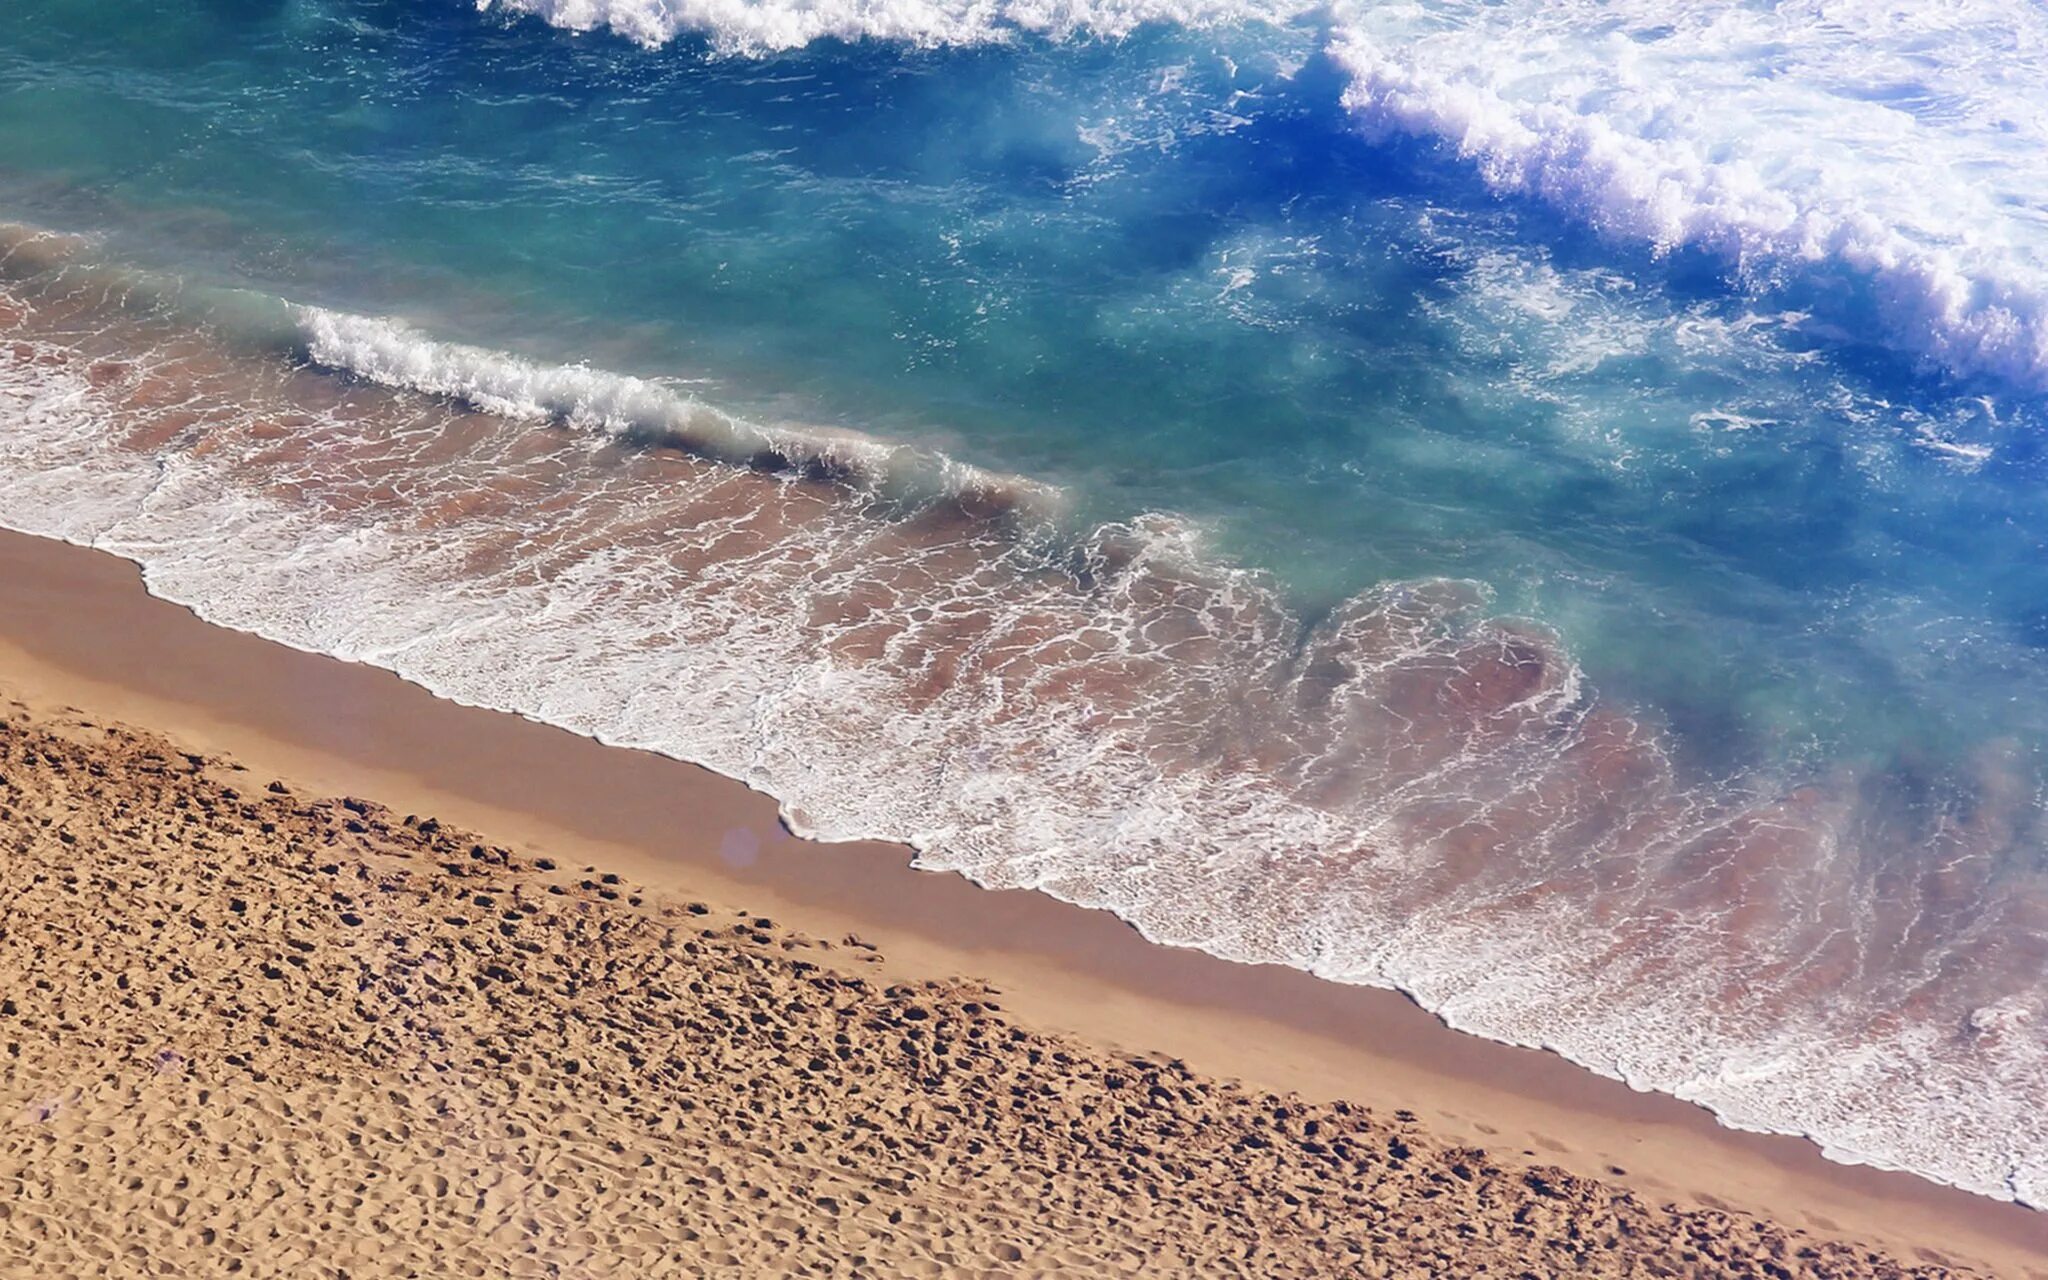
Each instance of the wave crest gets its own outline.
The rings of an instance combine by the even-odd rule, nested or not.
[[[1185,525],[1155,516],[1080,533],[1056,553],[942,502],[882,504],[856,483],[809,483],[716,459],[752,448],[760,431],[660,384],[439,342],[391,321],[301,311],[304,346],[324,367],[235,348],[163,308],[129,309],[120,275],[65,262],[0,289],[0,415],[12,428],[0,476],[0,521],[137,559],[152,589],[220,623],[396,672],[446,696],[702,763],[779,797],[793,825],[828,837],[881,836],[915,844],[921,865],[1113,910],[1155,940],[1407,991],[1453,1025],[1514,1043],[1544,1045],[1603,1072],[1697,1101],[1739,1126],[1811,1133],[1837,1158],[1911,1168],[1994,1196],[2048,1198],[2048,1082],[2035,1029],[2048,1014],[2048,878],[2029,870],[2044,824],[2027,771],[1987,753],[1971,786],[1931,813],[1910,804],[1913,779],[1842,774],[1798,784],[1707,776],[1673,756],[1665,732],[1593,692],[1555,636],[1496,614],[1483,588],[1446,579],[1387,583],[1309,619],[1261,576],[1205,555]],[[592,449],[590,440],[651,432],[680,447]]]
[[[1347,5],[1341,12],[1331,53],[1353,78],[1344,98],[1368,129],[1438,138],[1471,161],[1494,190],[1539,198],[1594,229],[1666,251],[1683,248],[1711,253],[1751,279],[1832,264],[1868,279],[1886,341],[1961,375],[1987,374],[2035,391],[2048,386],[2048,118],[2022,89],[2048,74],[2048,14],[2037,7],[1968,3],[1907,8],[1818,0],[1762,8],[1644,1],[1486,4]]]
[[[1083,33],[1118,39],[1149,23],[1200,26],[1223,22],[1272,20],[1303,12],[1310,6],[1297,0],[1023,0],[592,0],[476,0],[479,11],[496,9],[532,15],[554,26],[580,32],[605,28],[646,47],[657,47],[685,35],[701,36],[723,53],[755,53],[794,49],[819,40],[886,40],[926,47],[999,43],[1022,31],[1064,39]]]

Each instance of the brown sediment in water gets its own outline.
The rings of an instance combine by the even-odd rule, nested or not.
[[[19,281],[26,306],[0,350],[0,389],[24,415],[0,484],[11,525],[102,542],[145,561],[163,591],[214,618],[323,651],[372,655],[432,689],[705,762],[773,791],[806,831],[917,834],[926,864],[1114,909],[1151,936],[1357,978],[1392,977],[1470,1026],[1681,1093],[1696,1086],[1723,1113],[1810,1127],[1827,1141],[1986,1188],[2033,1176],[2024,1156],[2048,1146],[2038,1054],[2011,1029],[2042,1020],[2048,885],[2034,867],[2043,840],[2025,789],[1959,786],[1956,806],[1888,808],[1894,778],[1841,776],[1795,783],[1687,769],[1652,715],[1591,693],[1555,635],[1493,614],[1478,583],[1384,582],[1311,620],[1258,576],[1206,555],[1170,516],[1062,530],[977,509],[974,486],[869,487],[724,466],[717,431],[691,446],[692,409],[633,380],[446,346],[364,317],[300,313],[298,338],[334,371],[304,367],[270,334],[254,343],[161,306],[118,266],[85,264]],[[873,478],[931,479],[932,458],[887,453]]]
[[[130,565],[73,547],[0,535],[0,686],[19,699],[0,738],[3,987],[0,1273],[221,1274],[235,1258],[245,1274],[681,1274],[726,1266],[751,1274],[1311,1274],[2048,1275],[2048,1230],[2037,1215],[1894,1175],[1829,1165],[1800,1141],[1727,1133],[1684,1103],[1634,1093],[1549,1057],[1457,1036],[1395,996],[1147,945],[1106,915],[907,869],[907,851],[887,845],[815,846],[778,831],[770,801],[695,768],[442,701],[388,676],[216,629],[143,592]]]

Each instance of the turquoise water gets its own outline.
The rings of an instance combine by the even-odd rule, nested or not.
[[[1319,923],[1316,943],[1232,943],[1155,905],[1186,894],[1044,863],[1072,834],[955,856],[940,789],[840,815],[801,783],[830,721],[734,747],[730,769],[786,799],[818,831],[916,838],[929,862],[1118,909],[1156,936],[1407,987],[1461,1026],[1561,1047],[1595,1067],[1707,1101],[1735,1122],[1814,1133],[1835,1152],[2038,1201],[2044,1162],[2042,746],[2048,743],[2048,556],[2043,556],[2044,178],[2033,98],[1992,68],[2043,56],[2039,15],[1957,9],[1940,53],[1856,8],[1715,13],[1678,6],[1335,7],[1295,14],[1192,8],[1077,10],[1050,25],[1027,11],[751,8],[752,24],[673,4],[473,5],[296,0],[184,6],[18,0],[0,15],[0,218],[88,238],[78,262],[183,283],[155,324],[190,324],[244,359],[572,423],[594,416],[532,389],[559,365],[639,378],[744,421],[896,441],[1052,489],[1056,548],[1166,512],[1176,547],[1257,597],[1257,641],[1298,674],[1363,600],[1451,581],[1572,683],[1519,750],[1583,733],[1587,706],[1628,721],[1678,780],[1643,810],[1709,814],[1637,847],[1640,819],[1554,817],[1548,791],[1515,812],[1544,814],[1535,882],[1598,895],[1657,865],[1675,916],[1725,938],[1730,988],[1768,982],[1776,934],[1741,935],[1753,894],[1855,939],[1848,1002],[1819,1028],[1800,982],[1683,1022],[1694,993],[1639,1010],[1595,980],[1639,971],[1532,913],[1516,956],[1570,955],[1573,967],[1479,999],[1456,954],[1417,952],[1350,913]],[[121,548],[176,582],[170,538],[93,485],[73,500],[25,479],[0,519]],[[1313,736],[1267,705],[1271,681],[1249,675],[1187,717],[1204,767],[1264,769],[1272,740]],[[1275,851],[1367,828],[1396,787],[1285,766],[1289,797],[1314,809],[1315,837],[1275,820]],[[552,719],[717,763],[685,697],[669,722],[610,712],[595,692]],[[1759,806],[1812,837],[1719,880],[1700,844]],[[614,621],[594,596],[535,644],[560,687],[606,680],[587,638]],[[340,652],[319,627],[190,582],[172,593],[217,616]],[[300,332],[284,304],[404,325],[343,341]],[[986,709],[945,721],[939,772],[987,758],[974,735]],[[452,695],[546,713],[540,695],[509,679],[484,691],[407,671]],[[1428,885],[1446,837],[1389,836],[1411,885]],[[1862,1037],[1895,1073],[1831,1080],[1821,1062]],[[421,617],[359,650],[402,670],[411,639],[453,624]],[[1148,693],[1133,712],[1177,723],[1184,703]],[[1933,1120],[1909,1082],[1963,1099]],[[1513,792],[1522,764],[1499,756],[1482,776]],[[1664,101],[1660,81],[1682,64],[1695,98]],[[1582,912],[1646,920],[1646,896]],[[47,481],[43,426],[17,427]],[[1950,861],[1969,864],[1966,886],[1928,887]],[[1642,1055],[1572,1048],[1635,1035]],[[64,279],[19,271],[46,298]]]

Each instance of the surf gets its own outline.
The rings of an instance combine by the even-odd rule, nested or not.
[[[1919,812],[1901,800],[1927,779],[1844,766],[1821,776],[1704,773],[1684,760],[1652,714],[1603,695],[1553,631],[1499,611],[1485,585],[1451,578],[1390,580],[1311,616],[1272,578],[1214,553],[1197,525],[1164,512],[1032,538],[946,498],[880,503],[858,469],[753,465],[758,440],[728,415],[645,379],[443,341],[394,321],[284,303],[299,337],[263,351],[166,301],[191,291],[124,289],[125,272],[65,240],[62,252],[11,258],[0,382],[13,449],[0,474],[0,510],[11,527],[109,550],[141,563],[151,589],[221,624],[397,673],[445,696],[703,764],[776,796],[792,829],[827,839],[888,838],[912,845],[921,866],[1116,912],[1154,941],[1406,991],[1456,1028],[1557,1051],[1593,1069],[1707,1105],[1731,1125],[1809,1134],[1834,1158],[1906,1168],[1989,1195],[2041,1202],[2043,1082],[2030,1028],[2043,1013],[2031,963],[2048,892],[2022,864],[2040,835],[2021,763],[1980,755],[1964,802]]]

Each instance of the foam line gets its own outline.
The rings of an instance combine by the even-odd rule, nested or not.
[[[1270,580],[1211,556],[1185,523],[1158,515],[1081,531],[1055,556],[939,502],[875,503],[856,469],[807,484],[750,465],[757,443],[812,437],[748,424],[654,382],[442,342],[391,320],[301,311],[306,362],[225,343],[173,313],[122,307],[119,271],[67,259],[0,288],[0,523],[133,558],[153,590],[222,625],[392,671],[444,696],[702,764],[778,797],[793,828],[827,838],[879,837],[912,844],[920,865],[1116,912],[1154,941],[1407,991],[1454,1026],[1509,1043],[1544,1046],[1615,1078],[1700,1102],[1733,1126],[1810,1134],[1832,1158],[1908,1169],[1988,1195],[2048,1203],[2048,1071],[2041,1051],[2048,886],[2037,869],[2036,797],[2026,772],[1988,754],[1966,793],[1931,814],[1887,807],[1887,779],[1715,777],[1681,767],[1655,723],[1601,697],[1554,635],[1497,614],[1477,584],[1435,579],[1386,582],[1309,621]],[[659,448],[590,449],[589,432],[651,436]]]

